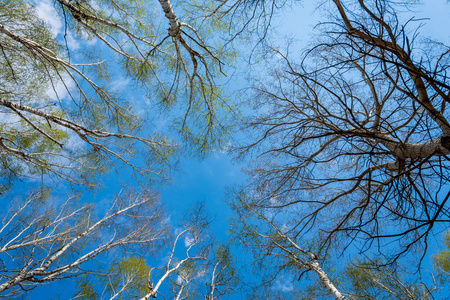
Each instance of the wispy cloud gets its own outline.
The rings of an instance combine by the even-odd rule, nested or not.
[[[49,87],[46,91],[47,96],[51,99],[54,100],[60,99],[61,100],[66,99],[69,95],[69,91],[73,92],[75,85],[74,81],[70,78],[70,76],[66,74],[62,76],[62,80],[57,80],[59,81],[54,82],[53,86],[49,86]]]
[[[54,37],[55,37],[60,33],[62,32],[63,23],[61,19],[58,15],[55,9],[49,0],[42,0],[44,1],[39,1],[36,6],[36,12],[39,18],[43,20],[50,26],[50,30]]]
[[[193,243],[194,245],[195,239],[193,237],[189,235],[190,236],[185,236],[183,237],[184,241],[184,244],[186,248],[192,245]]]
[[[285,280],[287,279],[283,276],[282,276],[276,280],[273,285],[273,289],[278,290],[284,292],[289,292],[293,291],[294,287],[292,283],[292,282]]]

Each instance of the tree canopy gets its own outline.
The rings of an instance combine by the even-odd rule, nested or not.
[[[360,0],[321,0],[314,4],[323,16],[305,50],[301,51],[294,41],[286,47],[279,31],[273,28],[276,22],[295,30],[283,13],[300,5],[295,1],[209,0],[194,1],[144,0],[58,0],[52,1],[0,0],[0,188],[4,209],[0,217],[0,297],[21,297],[53,281],[70,282],[71,288],[60,295],[77,299],[143,299],[171,297],[175,299],[310,299],[319,298],[352,299],[428,299],[446,294],[443,287],[448,280],[448,256],[450,124],[449,44],[428,38],[421,28],[425,20],[413,17],[420,1]],[[203,158],[227,151],[239,163],[246,163],[247,180],[229,188],[222,203],[197,202],[180,219],[181,207],[175,207],[160,195],[185,157]],[[214,204],[224,217],[232,213],[229,233],[216,234],[208,208]],[[445,232],[443,249],[430,253],[438,243],[438,234]],[[213,169],[211,176],[219,181],[224,175]],[[307,13],[305,8],[296,10],[297,20]],[[101,187],[109,178],[113,184]],[[208,185],[199,179],[196,185]]]
[[[320,35],[299,60],[277,51],[283,61],[284,67],[271,70],[270,80],[256,82],[253,88],[256,108],[261,113],[248,118],[244,126],[251,138],[236,150],[242,154],[254,153],[255,160],[249,170],[252,175],[251,189],[257,191],[250,204],[277,210],[285,210],[292,214],[291,230],[298,237],[318,228],[326,235],[324,246],[344,237],[350,243],[360,241],[363,249],[372,249],[373,244],[384,245],[396,243],[395,247],[388,247],[393,260],[410,251],[411,247],[426,247],[429,235],[435,225],[448,223],[448,153],[448,80],[446,73],[448,62],[448,45],[421,38],[416,30],[414,19],[403,22],[395,2],[385,1],[329,1],[330,21],[322,25]]]
[[[217,39],[205,44],[204,39],[211,27],[221,30],[219,22],[211,17],[199,21],[191,18],[192,23],[179,22],[169,1],[154,2],[140,1],[103,1],[97,4],[91,1],[56,1],[52,10],[64,23],[64,37],[55,36],[37,13],[36,4],[19,1],[1,1],[2,13],[0,21],[2,80],[0,103],[4,120],[0,146],[2,150],[2,177],[4,181],[36,174],[49,174],[79,184],[93,185],[94,174],[124,164],[138,174],[164,177],[163,169],[177,147],[176,135],[181,136],[190,147],[201,153],[223,141],[227,131],[224,126],[226,118],[220,111],[231,108],[232,104],[225,101],[220,86],[214,81],[222,75],[222,59],[229,61],[222,50],[216,48]],[[119,71],[130,78],[153,107],[147,110],[146,103],[135,103],[111,85],[112,73]],[[163,130],[143,128],[158,119],[147,116],[158,113],[156,106],[165,107],[172,112],[174,127],[170,136],[166,136]],[[160,29],[158,22],[170,23],[170,28]],[[146,163],[137,163],[133,156]]]

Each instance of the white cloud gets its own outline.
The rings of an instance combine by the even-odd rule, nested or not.
[[[276,206],[274,205],[279,205],[280,201],[279,202],[279,197],[275,195],[273,197],[272,195],[269,199],[270,204]]]
[[[115,89],[119,91],[123,90],[126,86],[127,87],[130,82],[130,78],[126,78],[122,76],[116,80],[111,83],[114,88]]]
[[[195,239],[191,236],[185,236],[183,238],[184,240],[184,244],[186,248],[192,245],[193,243],[194,245]]]
[[[81,48],[79,43],[73,36],[69,31],[66,38],[66,39],[68,47],[72,50],[75,51]]]
[[[0,112],[0,123],[4,124],[8,124],[15,123],[19,122],[21,119],[18,115],[14,113],[4,112]]]
[[[62,19],[58,14],[58,13],[52,4],[50,0],[43,0],[41,1],[37,1],[36,6],[36,12],[39,18],[46,22],[50,26],[50,30],[52,34],[55,38],[59,35],[64,35],[64,23]],[[69,48],[74,51],[80,49],[81,47],[78,41],[74,37],[72,33],[68,30],[66,38],[66,41]],[[93,41],[89,41],[88,44],[95,44],[95,40]]]
[[[50,27],[51,32],[55,38],[59,33],[63,32],[62,31],[63,23],[61,19],[58,15],[55,9],[49,0],[42,0],[44,1],[39,1],[36,6],[36,12],[39,18],[40,18],[46,22]]]
[[[282,55],[278,52],[276,52],[275,55],[278,59],[284,59],[283,55]]]
[[[195,241],[194,237],[188,232],[186,232],[181,235],[183,236],[181,236],[184,242],[184,244],[186,248],[192,245]],[[180,234],[183,230],[182,228],[176,228],[174,231],[175,235],[176,235]]]
[[[74,81],[67,75],[63,75],[61,80],[56,81],[58,82],[54,82],[53,86],[49,86],[47,90],[46,89],[46,94],[50,99],[55,100],[59,99],[62,100],[68,97],[69,93],[68,91],[69,91],[73,92],[75,85]]]
[[[214,151],[214,155],[216,159],[220,158],[221,156],[217,154],[225,154],[229,153],[230,150],[232,146],[231,142],[227,142],[221,149],[215,150]]]
[[[178,275],[176,281],[176,282],[178,285],[182,285],[183,284],[185,280],[182,276]]]
[[[272,287],[273,289],[278,290],[284,292],[289,292],[293,291],[294,287],[292,283],[292,282],[285,280],[287,279],[283,276],[279,277],[281,278],[277,278]]]

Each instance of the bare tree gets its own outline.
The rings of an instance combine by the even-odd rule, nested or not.
[[[384,252],[383,244],[397,241],[395,248],[391,243],[389,249],[393,261],[416,246],[426,252],[428,238],[434,225],[448,223],[450,219],[447,202],[450,195],[444,187],[448,185],[449,123],[449,85],[447,74],[449,59],[449,46],[421,38],[414,18],[404,21],[405,17],[393,1],[344,1],[334,0],[322,5],[330,9],[330,22],[322,25],[322,32],[298,63],[288,55],[277,52],[285,68],[271,70],[270,79],[254,83],[255,107],[261,114],[246,121],[250,142],[239,148],[240,154],[254,153],[256,159],[250,171],[252,175],[251,189],[258,191],[251,205],[288,211],[291,229],[298,237],[312,230],[326,233],[323,250],[338,237],[341,243],[347,237],[347,244],[355,242],[363,251],[369,249],[376,243],[379,251]]]
[[[273,19],[277,12],[281,8],[287,5],[290,1],[262,1],[258,0],[254,1],[244,0],[220,0],[213,2],[211,6],[204,3],[193,3],[192,6],[196,7],[198,16],[197,18],[204,20],[214,16],[226,23],[229,27],[227,39],[231,41],[235,39],[240,35],[245,35],[247,39],[245,43],[249,44],[249,40],[256,41],[258,44],[263,42],[269,35],[269,28]]]
[[[87,298],[91,295],[95,295],[96,298],[107,299],[127,299],[131,298],[140,299],[146,299],[157,298],[160,294],[164,299],[169,295],[168,287],[172,285],[172,293],[173,299],[185,299],[185,295],[193,290],[192,286],[195,286],[198,279],[204,275],[204,261],[206,261],[209,253],[209,245],[202,243],[200,239],[191,235],[195,228],[191,227],[183,230],[174,236],[173,242],[170,246],[169,253],[162,267],[150,267],[147,263],[144,257],[144,252],[138,253],[143,257],[129,257],[113,263],[106,273],[98,270],[85,277],[80,278],[77,288],[77,295],[72,299]],[[177,255],[180,251],[180,241],[184,241],[187,245],[184,258],[178,260]],[[164,251],[160,251],[164,255]]]
[[[236,269],[236,263],[232,256],[230,248],[226,245],[216,247],[209,245],[208,253],[204,260],[200,260],[187,262],[176,271],[177,277],[171,280],[174,297],[175,300],[188,299],[202,299],[209,300],[220,299],[233,293],[240,288],[240,280],[239,275]]]
[[[208,245],[208,255],[204,255],[202,259],[186,261],[175,272],[176,277],[170,278],[173,294],[173,298],[177,300],[186,299],[201,299],[210,300],[219,299],[226,295],[230,295],[239,288],[240,280],[235,268],[234,262],[231,256],[230,249],[226,246],[220,246],[214,249],[213,245]]]
[[[86,263],[95,259],[100,255],[113,249],[130,251],[144,249],[148,251],[156,246],[164,243],[167,233],[167,226],[164,222],[164,214],[156,195],[151,193],[134,194],[130,193],[117,196],[112,202],[110,207],[103,216],[99,218],[91,205],[76,205],[74,198],[69,198],[62,203],[46,197],[41,191],[29,195],[25,202],[18,203],[14,206],[3,216],[2,225],[0,229],[0,290],[1,296],[16,296],[21,292],[28,291],[39,285],[66,278],[77,276],[86,272]]]

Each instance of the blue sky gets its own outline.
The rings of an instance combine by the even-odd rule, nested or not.
[[[241,171],[245,166],[246,162],[232,162],[232,156],[223,151],[217,151],[210,154],[207,158],[202,160],[180,156],[180,171],[171,173],[172,180],[159,188],[162,201],[167,207],[170,217],[174,221],[181,217],[196,201],[204,201],[213,218],[212,229],[213,234],[221,241],[225,241],[227,237],[228,223],[231,213],[224,200],[224,193],[227,186],[245,183],[247,176]],[[313,26],[320,19],[321,11],[316,11],[312,5],[313,1],[304,1],[305,5],[295,2],[292,10],[288,9],[278,14],[273,22],[278,37],[272,40],[273,45],[280,45],[282,51],[285,44],[285,38],[295,40],[290,49],[291,53],[302,49],[313,35]],[[449,35],[450,18],[449,9],[450,5],[444,0],[428,0],[417,6],[417,12],[408,13],[419,18],[426,17],[431,19],[423,21],[424,25],[420,30],[422,36],[429,36],[448,43]],[[134,184],[126,173],[108,173],[103,179],[104,187],[86,194],[90,201],[100,201],[119,192],[121,188],[128,188]],[[37,6],[40,14],[52,27],[54,34],[60,36],[63,31],[62,20],[57,20],[52,12],[52,4],[50,0],[37,2]],[[237,92],[241,87],[245,87],[245,81],[242,76],[241,84],[230,89],[230,94]],[[127,80],[119,74],[120,84],[125,89],[129,88]],[[69,35],[68,41],[74,48],[78,47],[78,42]],[[32,299],[47,299],[46,294],[33,294]],[[142,101],[141,96],[134,94],[134,101]],[[265,72],[255,66],[254,71]],[[232,138],[229,143],[234,143]],[[251,113],[250,110],[243,113]],[[134,188],[140,188],[136,184]]]

